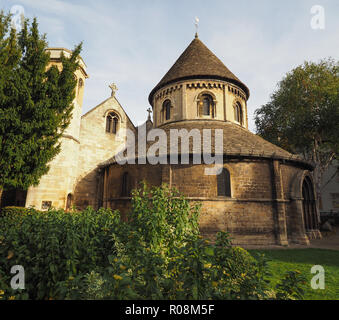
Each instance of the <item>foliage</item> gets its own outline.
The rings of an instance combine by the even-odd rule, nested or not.
[[[289,271],[281,281],[282,282],[278,283],[276,287],[277,291],[276,295],[277,299],[281,300],[298,299],[302,299],[304,295],[304,290],[302,286],[306,283],[306,279],[305,277],[301,275],[299,271]],[[302,284],[300,285],[295,285],[297,284]]]
[[[97,212],[89,208],[83,212],[73,212],[55,211],[41,212],[31,209],[22,210],[8,209],[0,218],[0,256],[6,257],[0,269],[0,288],[5,292],[4,297],[14,296],[18,299],[163,299],[268,299],[277,297],[267,281],[267,268],[266,261],[262,256],[255,258],[241,247],[232,247],[228,234],[224,232],[218,233],[214,243],[199,236],[198,223],[200,205],[189,202],[176,191],[165,186],[149,188],[145,183],[133,193],[132,209],[127,222],[123,222],[118,211],[101,209]],[[10,267],[15,264],[23,265],[26,271],[26,288],[20,295],[9,288]],[[294,283],[292,278],[288,278],[276,291],[283,298],[293,298],[299,283]]]
[[[252,255],[260,253],[265,255],[269,260],[268,263],[268,268],[271,274],[268,278],[271,284],[271,287],[276,289],[277,285],[283,282],[282,275],[290,273],[293,269],[300,281],[299,286],[304,292],[302,297],[306,300],[338,300],[339,298],[338,292],[339,274],[339,254],[338,250],[334,250],[307,248],[308,249],[270,250],[252,250],[250,251]],[[325,289],[323,290],[319,289],[315,290],[311,288],[311,280],[316,274],[311,273],[311,268],[316,265],[321,265],[325,270]],[[303,285],[301,274],[306,277],[306,285]],[[335,241],[333,241],[333,246],[335,246]],[[292,289],[297,289],[295,285]]]
[[[23,207],[7,206],[9,207],[2,208],[0,214],[0,216],[8,216],[13,215],[11,216],[20,215],[25,215],[31,213],[29,212],[33,212],[30,209]]]
[[[1,10],[0,15],[0,188],[18,188],[25,189],[32,185],[38,184],[40,177],[48,172],[48,164],[60,151],[59,139],[69,124],[72,110],[76,82],[74,74],[78,67],[78,59],[81,48],[81,44],[75,48],[70,58],[61,57],[62,71],[55,66],[50,67],[50,57],[47,51],[47,44],[45,36],[39,34],[38,25],[36,18],[30,25],[26,19],[23,29],[19,32],[10,28],[10,16],[4,14]]]
[[[82,212],[67,213],[63,211],[56,211],[40,212],[33,209],[26,209],[23,215],[23,210],[11,210],[11,214],[2,215],[0,226],[0,252],[1,260],[0,271],[1,285],[9,295],[17,295],[9,288],[10,270],[13,265],[22,265],[25,269],[26,291],[31,299],[43,299],[49,297],[55,297],[55,285],[60,281],[85,273],[89,270],[96,270],[97,266],[102,266],[106,264],[108,254],[112,252],[112,240],[111,233],[117,225],[119,216],[108,210],[100,210],[96,212],[90,208]]]
[[[315,177],[318,194],[320,191],[321,180],[323,173],[332,161],[339,153],[339,142],[338,138],[339,126],[339,63],[331,59],[323,59],[319,63],[307,62],[291,71],[279,82],[277,90],[273,93],[269,102],[257,110],[255,114],[255,121],[258,134],[275,144],[293,153],[302,154],[305,159],[316,163]]]

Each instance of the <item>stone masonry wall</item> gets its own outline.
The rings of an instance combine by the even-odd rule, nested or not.
[[[81,121],[79,162],[77,174],[77,182],[75,190],[75,203],[78,208],[83,208],[90,205],[96,208],[98,205],[98,193],[99,173],[97,169],[99,164],[111,158],[116,154],[118,149],[125,141],[125,137],[118,137],[118,134],[106,133],[106,116],[111,111],[115,112],[119,117],[119,127],[122,131],[127,128],[135,132],[135,128],[127,116],[125,112],[115,97],[111,97],[95,108],[90,111],[82,117]]]
[[[133,181],[133,187],[137,186],[137,182],[143,179],[152,185],[159,185],[164,182],[176,188],[187,197],[190,201],[203,203],[199,222],[201,231],[204,235],[213,239],[217,231],[229,231],[233,239],[233,243],[240,245],[246,244],[261,245],[286,244],[286,229],[284,232],[285,214],[290,219],[287,223],[287,232],[291,242],[303,242],[305,238],[301,231],[301,209],[283,195],[289,194],[288,188],[296,174],[300,173],[301,169],[287,165],[281,168],[284,178],[282,185],[285,192],[276,189],[279,185],[280,178],[273,177],[275,171],[281,171],[278,162],[273,171],[272,160],[253,160],[241,161],[233,160],[228,161],[223,165],[230,171],[231,179],[232,198],[217,197],[217,183],[216,176],[209,176],[204,174],[205,165],[133,165],[123,166],[113,165],[106,169],[106,193],[107,207],[118,209],[126,215],[130,207],[130,198],[121,198],[119,193],[121,189],[121,180],[124,172],[128,172]],[[293,227],[291,217],[295,217],[293,221]],[[299,233],[294,231],[299,229]]]

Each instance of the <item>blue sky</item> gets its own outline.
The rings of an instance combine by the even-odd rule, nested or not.
[[[250,130],[255,131],[253,116],[255,109],[266,103],[284,74],[307,60],[317,61],[330,56],[339,60],[339,0],[287,0],[283,1],[261,0],[239,0],[235,1],[223,0],[206,1],[194,0],[136,0],[122,1],[110,0],[0,0],[0,9],[10,10],[13,5],[20,5],[24,8],[26,18],[38,17],[40,31],[46,34],[50,46],[72,48],[83,40],[82,57],[87,65],[90,78],[86,81],[83,114],[110,96],[109,84],[115,82],[118,87],[117,98],[136,125],[144,121],[147,117],[148,95],[192,40],[195,32],[194,21],[195,16],[200,18],[199,37],[252,92],[248,103]],[[321,5],[325,10],[325,30],[312,30],[310,23],[312,18],[311,9],[315,5]]]

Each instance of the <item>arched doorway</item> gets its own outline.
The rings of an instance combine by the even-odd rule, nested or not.
[[[315,200],[313,184],[310,178],[309,177],[305,177],[302,187],[303,205],[303,211],[304,223],[306,232],[309,232],[314,230],[318,230],[319,227],[318,222],[316,208],[316,200]]]
[[[70,192],[67,196],[66,209],[67,211],[71,209],[73,204],[73,196]]]

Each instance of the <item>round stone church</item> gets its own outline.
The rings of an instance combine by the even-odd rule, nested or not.
[[[179,146],[178,151],[179,159],[189,159],[188,163],[180,163],[152,164],[147,161],[121,165],[113,158],[101,164],[102,203],[104,207],[116,209],[128,214],[130,206],[130,193],[143,179],[150,185],[159,186],[164,183],[176,188],[190,200],[201,202],[200,230],[205,236],[213,238],[218,231],[229,231],[235,245],[287,245],[292,243],[309,244],[309,239],[321,236],[318,230],[318,217],[312,175],[313,165],[266,141],[248,130],[247,101],[251,91],[196,37],[150,93],[149,100],[153,110],[153,124],[150,119],[145,124],[147,132],[155,128],[164,130],[169,138],[171,129],[185,129],[189,132],[199,130],[203,136],[203,130],[212,129],[212,153],[215,154],[213,134],[217,129],[221,129],[223,142],[221,172],[217,175],[206,175],[204,170],[212,165],[193,163],[194,155],[192,144],[184,151]],[[168,138],[166,150],[170,150],[170,142]],[[168,151],[168,160],[172,156]]]
[[[228,231],[235,245],[288,245],[293,243],[308,244],[310,239],[319,237],[319,220],[312,176],[313,165],[266,141],[248,130],[247,102],[251,92],[196,36],[174,64],[149,94],[149,102],[152,107],[153,120],[150,116],[143,126],[135,127],[115,95],[116,86],[111,84],[112,95],[82,116],[82,106],[86,80],[89,76],[84,62],[80,57],[80,67],[75,74],[77,85],[71,122],[61,139],[61,151],[51,163],[49,172],[42,177],[38,186],[33,186],[26,190],[7,190],[2,194],[0,206],[17,205],[46,210],[52,207],[68,210],[74,207],[81,209],[91,206],[97,209],[101,207],[118,209],[126,216],[129,212],[131,204],[131,190],[137,187],[142,180],[150,185],[159,186],[165,183],[179,190],[190,201],[202,203],[200,219],[200,230],[206,237],[214,238],[218,231]],[[136,139],[137,151],[127,163],[121,165],[116,156],[128,137],[124,132],[132,133]],[[160,132],[166,137],[158,143],[158,154],[163,161],[157,163],[143,153],[155,147],[148,141],[156,138],[154,132]],[[71,52],[64,48],[49,48],[50,65],[61,66],[61,56],[70,56]],[[201,157],[209,159],[218,158],[218,174],[205,174],[214,164],[208,161],[195,162],[199,153]],[[178,145],[172,144],[171,136],[174,131],[187,134],[188,146],[183,147],[183,136]],[[211,133],[209,139],[199,139],[207,132]],[[171,161],[176,156],[179,161]]]

